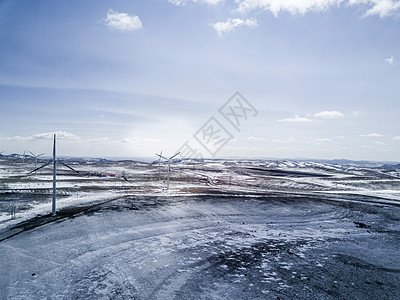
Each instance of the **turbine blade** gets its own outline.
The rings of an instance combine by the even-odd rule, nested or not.
[[[41,169],[49,165],[55,161],[53,160],[49,161],[48,163],[46,163],[39,167],[35,169],[28,173],[28,175]]]
[[[170,156],[170,160],[177,156],[180,152],[177,153],[171,157]]]
[[[161,158],[166,159],[164,160],[168,160],[169,159],[159,154],[155,154]]]
[[[64,162],[57,160],[57,163],[59,163],[63,165],[68,168],[77,173],[79,173],[79,171],[78,171],[64,163]]]
[[[35,157],[37,157],[33,152],[29,151],[27,151]]]
[[[46,153],[42,153],[38,155],[35,157],[39,157],[45,154]]]

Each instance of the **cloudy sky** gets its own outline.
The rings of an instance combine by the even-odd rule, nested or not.
[[[58,154],[71,156],[130,157],[150,156],[162,149],[166,155],[172,154],[185,144],[204,156],[228,157],[335,158],[400,161],[400,1],[388,0],[211,0],[43,1],[2,0],[0,4],[0,150],[6,154],[26,151],[51,153],[51,135],[58,133]],[[239,108],[230,99],[238,91],[249,108],[235,112],[239,127],[232,123],[223,108]],[[213,121],[214,134],[219,130],[219,137],[229,137],[210,150],[201,138],[207,138],[205,131]]]

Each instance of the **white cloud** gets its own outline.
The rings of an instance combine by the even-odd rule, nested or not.
[[[380,146],[386,146],[388,145],[383,142],[379,141],[374,141],[374,144]]]
[[[344,117],[344,114],[338,111],[325,111],[321,112],[314,114],[314,117],[318,118],[329,119],[340,118]]]
[[[267,141],[268,139],[260,137],[249,136],[248,139],[248,140],[257,141]]]
[[[278,120],[278,122],[299,122],[297,123],[306,122],[316,122],[321,120],[319,119],[335,119],[344,117],[344,114],[338,111],[324,111],[316,113],[313,115],[307,114],[304,116],[295,115],[294,117],[282,119]]]
[[[332,142],[331,141],[331,139],[327,138],[318,138],[314,140],[318,143]]]
[[[344,117],[344,114],[338,111],[324,111],[316,113],[313,115],[307,114],[304,116],[295,115],[294,117],[287,118],[278,120],[278,122],[299,122],[297,123],[306,122],[316,122],[320,120],[318,119],[335,119]]]
[[[286,140],[274,139],[270,142],[274,143],[290,143],[294,142],[294,138],[292,137],[290,137],[290,138]]]
[[[392,138],[393,139],[391,140],[400,141],[400,136],[396,136]]]
[[[76,135],[65,131],[57,131],[55,132],[51,132],[36,134],[32,136],[27,138],[28,139],[53,139],[54,134],[56,134],[56,138],[59,139],[78,139],[80,138]]]
[[[327,10],[332,6],[337,6],[343,1],[339,0],[310,0],[306,1],[290,0],[286,1],[276,0],[238,0],[239,4],[238,11],[241,12],[247,12],[255,9],[270,10],[276,17],[281,11],[286,11],[293,14],[304,14],[310,11],[314,11],[318,12]]]
[[[392,55],[390,58],[386,58],[385,61],[391,65],[395,64],[394,63],[394,58]]]
[[[369,16],[376,15],[380,16],[381,18],[393,15],[398,15],[400,8],[400,1],[392,0],[349,0],[349,4],[358,5],[364,5],[366,4],[370,8],[366,11],[365,16]]]
[[[120,140],[120,143],[131,143],[131,140],[128,138],[124,138]]]
[[[377,15],[381,17],[384,17],[398,14],[400,9],[400,1],[392,0],[309,0],[305,1],[295,0],[288,0],[284,1],[280,0],[236,0],[239,4],[237,11],[244,13],[258,9],[271,11],[270,12],[275,16],[282,12],[288,12],[294,15],[297,14],[305,14],[311,12],[323,12],[335,8],[340,7],[340,5],[355,6],[360,6],[365,8],[365,16]]]
[[[202,0],[204,1],[200,1],[206,3],[210,5],[215,5],[220,3],[224,1],[225,0]]]
[[[225,0],[169,0],[167,1],[175,5],[179,6],[183,6],[188,2],[200,3],[204,3],[210,5],[216,5],[224,1]]]
[[[368,133],[370,134],[366,134],[360,135],[363,137],[383,137],[384,135],[377,133]]]
[[[298,115],[293,116],[295,117],[283,119],[278,120],[278,122],[293,122],[300,123],[307,122],[311,122],[312,120],[308,118],[304,117],[301,117]]]
[[[257,20],[253,19],[248,19],[244,20],[237,18],[231,19],[233,18],[228,18],[226,21],[214,23],[212,26],[217,32],[220,37],[223,33],[229,32],[233,30],[237,27],[246,26],[252,28],[257,27],[258,25]]]
[[[12,141],[22,141],[43,140],[52,140],[55,133],[57,139],[78,140],[80,139],[80,137],[74,134],[64,131],[57,131],[53,132],[47,132],[43,133],[35,134],[31,136],[23,137],[19,136],[5,137],[2,138]]]
[[[105,23],[107,27],[117,30],[126,32],[130,31],[134,31],[138,30],[142,28],[142,24],[141,21],[138,16],[134,15],[130,15],[126,13],[119,13],[110,9],[107,13],[107,18],[105,19]]]

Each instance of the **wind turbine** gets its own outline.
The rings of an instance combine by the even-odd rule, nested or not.
[[[159,161],[158,176],[158,182],[160,179],[160,169],[162,154],[162,150],[161,150],[159,155],[157,154],[155,154],[159,156]]]
[[[55,216],[56,214],[56,167],[57,163],[61,164],[75,172],[80,173],[74,169],[63,162],[57,159],[56,158],[56,134],[54,134],[53,151],[53,159],[47,163],[39,167],[28,173],[28,175],[41,169],[51,164],[53,164],[53,184],[52,203],[52,215]]]
[[[161,158],[159,159],[163,158],[164,159],[168,162],[167,183],[167,190],[169,190],[169,185],[170,165],[170,161],[180,153],[180,152],[177,153],[169,158],[167,158],[159,154],[155,154]]]
[[[23,166],[25,166],[25,159],[26,149],[23,154],[23,159],[22,157],[23,161]]]
[[[45,154],[46,153],[40,153],[42,154],[35,155],[33,152],[29,151],[29,153],[33,155],[35,158],[35,167],[37,167],[37,163],[38,157],[39,157]]]

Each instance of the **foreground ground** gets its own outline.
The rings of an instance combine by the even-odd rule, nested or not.
[[[171,197],[159,196],[120,200],[91,210],[78,216],[42,226],[0,243],[1,296],[6,299],[241,299],[400,299],[400,231],[399,208],[351,203],[341,203],[301,197],[262,197],[252,198],[221,196]]]
[[[231,165],[179,166],[181,175],[173,175],[170,192],[163,190],[164,184],[153,179],[158,170],[145,165],[124,163],[115,177],[97,178],[66,173],[60,177],[60,209],[56,218],[48,215],[49,200],[48,187],[36,189],[32,186],[49,177],[47,173],[27,177],[7,178],[3,181],[2,203],[12,202],[22,204],[14,221],[3,213],[0,248],[0,297],[6,299],[400,299],[400,207],[396,205],[397,173],[388,173],[373,169],[341,169],[329,170],[330,166],[307,169]],[[89,168],[105,170],[106,165],[95,164]],[[381,194],[385,190],[390,191],[383,197],[371,196],[371,192]]]

